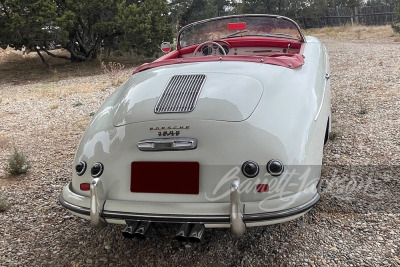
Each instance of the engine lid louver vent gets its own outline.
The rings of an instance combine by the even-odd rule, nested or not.
[[[156,105],[155,109],[155,113],[174,113],[189,112],[193,111],[195,107],[201,90],[205,81],[206,76],[201,74],[196,75],[176,75],[172,77],[163,92]]]

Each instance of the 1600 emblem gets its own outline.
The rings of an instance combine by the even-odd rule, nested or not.
[[[191,127],[187,126],[167,126],[165,127],[152,127],[151,126],[150,131],[158,131],[158,136],[179,136],[181,130],[187,130]]]
[[[178,136],[180,135],[180,131],[159,131],[158,134],[158,136]]]

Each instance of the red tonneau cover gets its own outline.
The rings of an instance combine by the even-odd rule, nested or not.
[[[275,54],[271,56],[242,56],[238,55],[232,56],[213,56],[201,57],[183,58],[167,59],[159,61],[155,61],[151,63],[147,63],[143,64],[137,68],[134,72],[135,73],[152,68],[169,65],[175,64],[179,64],[201,62],[231,61],[252,62],[256,62],[262,64],[269,64],[276,65],[293,69],[300,67],[304,64],[304,59],[302,55],[298,54]]]
[[[167,54],[151,63],[146,63],[138,67],[134,72],[135,73],[152,68],[168,65],[201,62],[232,61],[251,62],[255,62],[263,64],[269,64],[276,65],[293,69],[300,67],[304,64],[304,59],[301,53],[304,43],[299,41],[277,38],[253,37],[240,37],[236,38],[233,38],[221,40],[215,40],[218,42],[227,44],[230,48],[235,47],[278,47],[282,48],[289,47],[292,49],[300,49],[300,54],[283,53],[263,56],[261,55],[253,56],[243,55],[192,57],[181,58],[180,55],[193,53],[198,45],[192,46],[177,50]]]

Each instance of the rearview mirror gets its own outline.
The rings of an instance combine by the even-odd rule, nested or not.
[[[161,45],[161,50],[165,53],[167,53],[171,51],[171,44],[168,42],[163,42]]]

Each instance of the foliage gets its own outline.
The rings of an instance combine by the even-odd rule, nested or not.
[[[246,13],[257,13],[278,14],[282,14],[284,8],[284,1],[280,0],[271,0],[267,1],[261,0],[243,0],[243,12]],[[289,4],[285,6],[289,7]],[[293,1],[288,1],[291,2],[295,2]]]
[[[60,31],[62,39],[62,46],[71,53],[71,60],[76,61],[84,61],[89,58],[97,58],[97,56],[103,41],[107,43],[116,35],[119,33],[114,20],[117,12],[116,1],[110,0],[57,0],[58,4],[58,11],[61,16],[55,20],[57,26],[60,27]]]
[[[48,0],[0,0],[0,44],[4,49],[8,44],[12,47],[19,48],[25,47],[31,50],[36,50],[38,46],[47,49],[57,40],[57,32],[52,22],[56,19],[57,15],[56,11],[57,7],[54,1]]]
[[[359,7],[365,2],[362,0],[330,0],[330,7],[334,7],[338,6],[354,8],[355,7]]]
[[[182,15],[181,20],[182,25],[185,25],[193,22],[196,21],[204,19],[218,16],[218,10],[216,5],[211,1],[202,0],[198,0],[196,1],[192,1],[192,3],[187,7],[186,12],[185,11]]]
[[[7,200],[7,198],[4,192],[0,190],[0,212],[2,212],[7,211],[10,206],[10,205]]]
[[[394,1],[395,7],[395,11],[394,22],[392,26],[393,30],[397,33],[400,33],[400,0],[396,0]]]
[[[376,3],[396,4],[397,23],[392,28],[400,30],[400,0],[370,0],[366,2],[362,0],[306,0],[302,1],[290,0],[126,0],[0,0],[0,46],[5,47],[9,45],[19,50],[24,46],[31,50],[35,50],[41,57],[44,63],[46,61],[39,52],[44,52],[52,56],[64,58],[74,61],[82,61],[97,58],[102,48],[109,56],[112,50],[121,49],[140,56],[153,57],[159,50],[159,44],[163,41],[172,41],[173,29],[178,30],[185,25],[199,20],[222,15],[247,13],[276,14],[291,17],[305,26],[312,27],[325,12],[328,8],[341,7],[353,8]],[[70,57],[54,54],[49,51],[58,45],[70,52]]]
[[[217,16],[226,15],[228,12],[233,10],[234,6],[232,5],[232,1],[226,0],[213,0],[209,1],[203,0],[172,0],[169,5],[170,11],[170,20],[174,25],[177,21],[180,26],[183,26],[196,21],[213,17]]]
[[[159,45],[164,41],[172,41],[172,31],[168,23],[168,14],[169,10],[166,0],[147,0],[140,3],[134,3],[128,4],[125,0],[117,4],[117,11],[116,21],[118,28],[122,30],[123,34],[121,39],[121,45],[124,49],[135,53],[139,55],[143,55],[151,57],[154,53],[159,51]]]
[[[27,158],[24,153],[19,151],[14,146],[14,150],[13,153],[9,156],[8,160],[7,165],[5,168],[6,173],[7,173],[12,176],[16,176],[18,175],[27,173],[31,167],[31,166]]]
[[[172,31],[168,23],[169,8],[166,0],[127,1],[123,0],[0,0],[0,44],[3,48],[9,45],[17,49],[27,48],[36,51],[41,57],[43,62],[46,63],[40,52],[44,52],[52,56],[64,58],[74,61],[84,61],[90,58],[97,58],[101,48],[118,49],[122,47],[138,54],[152,55],[159,50],[158,46],[163,40],[172,42]],[[70,57],[56,55],[50,52],[57,44],[70,52]]]

